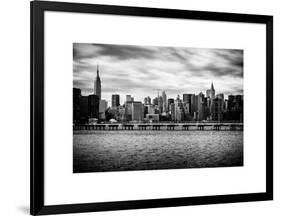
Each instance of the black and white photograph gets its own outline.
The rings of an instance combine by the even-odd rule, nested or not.
[[[73,173],[120,171],[172,169],[227,167],[243,166],[243,50],[231,49],[175,47],[85,43],[73,43]]]
[[[197,215],[232,213],[236,215],[241,213],[218,204],[228,203],[235,208],[243,202],[253,202],[245,212],[252,212],[253,208],[263,215],[271,210],[265,207],[277,204],[259,201],[273,201],[274,126],[273,121],[274,110],[273,77],[273,17],[270,12],[250,10],[245,14],[237,8],[220,8],[212,9],[214,4],[180,7],[173,5],[139,5],[59,2],[43,1],[31,1],[30,6],[30,56],[29,98],[30,118],[27,127],[18,127],[22,121],[17,117],[26,117],[14,111],[15,120],[11,121],[11,116],[4,112],[12,125],[2,124],[14,133],[16,128],[29,128],[30,150],[28,155],[30,163],[28,170],[30,187],[30,214],[35,215],[112,211],[128,210],[155,214],[158,209],[165,208],[160,215],[180,214],[181,208]],[[13,82],[22,79],[12,74],[13,79],[5,79],[7,84],[6,91],[18,85]],[[211,204],[212,208],[203,208],[199,206]],[[158,208],[150,212],[148,208]]]

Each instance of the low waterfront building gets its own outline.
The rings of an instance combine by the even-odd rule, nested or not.
[[[108,105],[106,100],[101,100],[99,106],[99,118],[103,120],[106,118],[105,113]]]
[[[146,120],[150,122],[159,122],[159,114],[146,114]]]
[[[153,105],[149,105],[145,107],[147,107],[147,113],[150,114],[155,114],[155,107]]]

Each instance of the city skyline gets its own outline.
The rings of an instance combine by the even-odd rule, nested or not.
[[[120,103],[120,94],[112,94],[112,105],[107,106],[108,102],[101,97],[101,83],[99,73],[99,68],[97,65],[96,77],[94,80],[94,94],[86,95],[88,96],[83,95],[81,89],[77,88],[73,88],[73,120],[74,124],[85,123],[89,123],[93,121],[99,121],[106,120],[118,122],[132,121],[145,122],[149,121],[153,122],[166,121],[204,121],[209,120],[216,121],[231,120],[238,121],[243,121],[243,95],[229,95],[227,100],[222,93],[217,94],[212,81],[210,89],[207,89],[205,94],[201,92],[197,95],[184,93],[181,98],[178,94],[176,98],[167,98],[167,93],[163,90],[160,96],[158,89],[157,97],[154,98],[149,96],[145,97],[143,101],[137,101],[130,95],[126,95],[125,103]]]
[[[110,105],[112,95],[116,94],[120,95],[120,103],[123,104],[126,99],[126,95],[131,95],[137,101],[143,102],[144,98],[148,96],[152,99],[157,97],[157,91],[160,95],[164,90],[169,98],[175,98],[179,95],[188,94],[194,94],[198,95],[201,92],[206,95],[206,90],[210,88],[210,83],[214,82],[217,94],[222,93],[227,97],[229,95],[243,95],[243,50],[215,49],[173,47],[132,46],[122,45],[87,44],[73,43],[73,87],[81,89],[83,95],[93,94],[93,82],[96,78],[97,64],[99,68],[99,73],[101,78],[102,98],[106,100]]]

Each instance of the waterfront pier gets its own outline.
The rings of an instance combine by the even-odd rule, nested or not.
[[[229,130],[233,131],[238,130],[243,131],[243,123],[223,122],[193,122],[189,123],[176,123],[178,124],[172,123],[132,123],[128,124],[128,123],[124,124],[120,123],[119,124],[115,123],[111,124],[94,124],[74,125],[72,129],[76,131],[81,130],[100,130],[104,131],[131,130],[156,130],[158,131],[163,130],[172,131],[176,130],[189,131],[195,131],[197,130],[202,131],[206,130],[210,131],[211,130],[216,131],[225,130]]]

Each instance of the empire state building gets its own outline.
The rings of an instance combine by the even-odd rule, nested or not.
[[[97,71],[96,78],[94,82],[94,94],[98,96],[100,101],[101,99],[101,81],[99,75],[99,69],[97,64]]]

